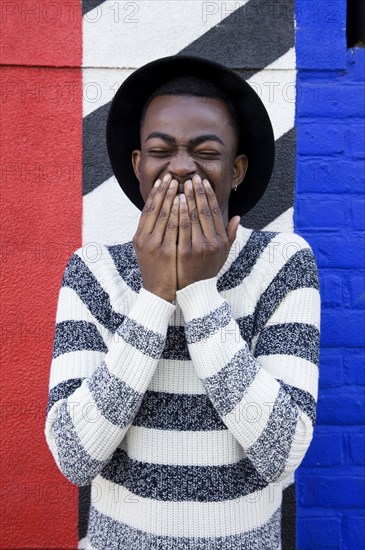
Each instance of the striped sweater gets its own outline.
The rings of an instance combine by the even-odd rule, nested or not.
[[[313,254],[308,244],[296,234],[255,231],[239,226],[236,239],[225,263],[216,277],[196,282],[178,291],[174,302],[170,303],[144,289],[132,243],[97,246],[98,256],[89,260],[81,247],[70,257],[64,272],[58,302],[45,434],[49,447],[60,470],[73,483],[79,486],[93,484],[88,527],[87,548],[98,550],[194,550],[280,550],[280,519],[282,490],[291,480],[311,441],[315,419],[317,395],[320,305],[317,270]]]

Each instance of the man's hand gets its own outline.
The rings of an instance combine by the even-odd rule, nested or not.
[[[177,279],[176,270],[177,256],[176,240],[177,242],[179,202],[176,196],[177,190],[177,181],[171,179],[171,175],[167,174],[162,181],[157,180],[149,195],[142,212],[137,230],[132,240],[140,268],[143,281],[143,285],[145,289],[170,302],[176,298]]]
[[[223,217],[215,194],[207,180],[202,181],[200,177],[195,175],[192,182],[188,180],[185,184],[186,201],[184,195],[180,195],[178,244],[177,249],[177,289],[179,290],[194,282],[216,276],[227,259],[229,251],[235,239],[238,226],[240,222],[240,216],[233,217],[225,228]]]

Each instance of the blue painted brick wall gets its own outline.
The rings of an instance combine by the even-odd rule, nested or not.
[[[365,420],[364,390],[365,384],[364,323],[365,281],[364,264],[364,144],[365,96],[364,92],[365,70],[365,48],[346,49],[346,0],[296,0],[297,109],[296,114],[297,138],[297,163],[295,209],[295,228],[312,246],[319,266],[322,302],[320,382],[317,423],[311,447],[296,474],[298,506],[297,550],[360,550],[365,548],[365,435],[363,427]]]

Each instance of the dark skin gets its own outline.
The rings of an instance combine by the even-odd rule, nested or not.
[[[240,220],[238,215],[228,221],[228,202],[232,188],[243,181],[247,168],[247,156],[237,153],[237,136],[231,124],[227,105],[223,100],[216,98],[203,98],[191,96],[157,96],[149,105],[141,131],[141,149],[132,151],[132,161],[135,173],[140,185],[140,191],[145,203],[136,233],[132,240],[138,260],[145,289],[170,302],[176,298],[176,291],[194,282],[216,276],[226,260],[235,237]]]

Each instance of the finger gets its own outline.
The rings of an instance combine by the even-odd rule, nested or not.
[[[179,219],[178,242],[178,248],[180,252],[187,252],[191,247],[191,221],[190,221],[188,209],[186,197],[184,194],[180,194],[179,215]]]
[[[158,214],[153,232],[160,237],[160,241],[162,242],[169,219],[173,203],[177,192],[178,186],[178,180],[172,179],[166,191],[162,205]]]
[[[206,195],[210,209],[215,229],[216,234],[223,238],[226,236],[226,232],[225,225],[222,213],[216,196],[208,180],[204,178],[203,183],[206,193]]]
[[[202,182],[202,180],[199,175],[194,175],[193,180],[193,187],[195,195],[195,198],[200,224],[204,237],[209,240],[216,238],[216,232],[212,214],[206,193],[206,189]]]
[[[236,237],[238,227],[240,223],[240,217],[238,216],[234,216],[229,222],[226,229],[226,232],[228,240],[230,246],[232,245]]]
[[[166,226],[166,228],[163,240],[167,247],[176,247],[176,243],[178,236],[178,230],[179,208],[179,197],[175,196],[173,200],[168,220]]]
[[[195,241],[202,238],[202,233],[199,216],[197,209],[193,184],[191,180],[187,180],[184,185],[184,193],[186,197],[187,206],[191,229],[191,242]]]
[[[166,174],[162,180],[163,181],[157,180],[152,188],[141,213],[139,224],[137,228],[137,233],[142,231],[147,233],[151,233],[155,226],[160,210],[165,198],[165,196],[172,178],[171,174]]]

